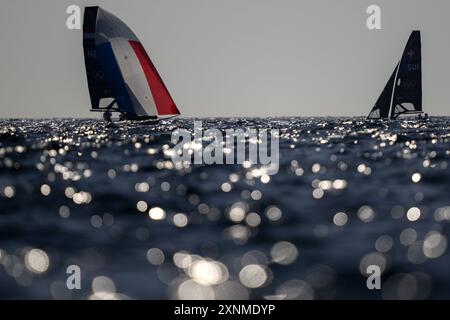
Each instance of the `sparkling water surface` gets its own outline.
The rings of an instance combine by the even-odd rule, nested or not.
[[[448,244],[450,233],[450,118],[438,117],[425,121],[368,122],[361,118],[202,119],[204,128],[233,129],[278,129],[280,136],[280,167],[277,175],[267,175],[264,169],[250,163],[226,165],[178,165],[171,161],[172,147],[171,132],[179,127],[193,131],[193,119],[167,120],[156,125],[131,122],[109,124],[96,120],[0,120],[0,298],[101,299],[401,299],[450,298],[450,258]],[[382,272],[382,290],[367,290],[366,281],[368,265],[378,265]],[[68,290],[66,268],[75,264],[81,268],[81,290]]]

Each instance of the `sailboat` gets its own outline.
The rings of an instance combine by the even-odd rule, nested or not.
[[[429,116],[423,113],[422,108],[422,75],[421,36],[420,31],[413,31],[409,39],[400,61],[397,65],[390,77],[384,89],[368,117],[368,119],[397,119],[407,117],[427,118]]]
[[[176,116],[180,113],[170,94],[145,49],[133,31],[119,18],[98,6],[85,7],[83,27],[83,45],[88,85],[92,107],[91,111],[98,112],[103,112],[103,118],[107,121],[111,121],[112,112],[119,113],[122,120],[155,120]]]

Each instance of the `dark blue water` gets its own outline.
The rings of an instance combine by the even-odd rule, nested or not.
[[[275,176],[262,176],[251,164],[174,166],[170,157],[172,131],[177,128],[193,129],[193,120],[183,119],[163,122],[158,125],[132,123],[108,124],[95,120],[0,120],[0,298],[85,299],[89,298],[176,299],[196,298],[205,299],[340,299],[344,298],[399,299],[450,298],[450,258],[447,241],[450,235],[450,118],[433,118],[425,122],[368,122],[360,118],[306,118],[302,119],[203,119],[204,128],[241,128],[278,129],[280,133],[280,170]],[[378,265],[382,273],[380,290],[367,290],[366,271],[368,265]],[[81,290],[68,290],[66,268],[75,264],[81,268]]]

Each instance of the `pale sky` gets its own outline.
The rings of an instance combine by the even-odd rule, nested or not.
[[[418,28],[422,31],[423,53],[423,84],[424,110],[431,115],[450,115],[450,1],[446,0],[221,0],[118,0],[93,1],[59,0],[0,0],[0,118],[100,117],[91,112],[84,66],[81,30],[70,31],[65,27],[67,5],[99,5],[119,17],[131,27],[147,50],[183,115],[188,117],[243,116],[355,116],[368,114],[398,61],[411,31]],[[382,8],[382,31],[369,31],[366,27],[366,8],[373,3]]]

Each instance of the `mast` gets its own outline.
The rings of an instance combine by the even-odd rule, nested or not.
[[[397,84],[398,78],[399,67],[401,62],[399,62],[395,70],[395,75],[392,88],[392,92],[390,104],[389,109],[389,114],[393,115],[392,114],[392,111],[394,98]],[[392,119],[392,116],[391,117]]]

